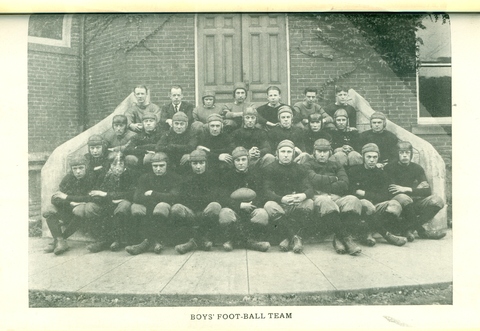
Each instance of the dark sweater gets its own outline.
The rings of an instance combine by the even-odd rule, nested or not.
[[[332,138],[330,134],[323,130],[321,130],[317,132],[311,131],[310,129],[304,132],[304,138],[305,144],[304,142],[305,147],[305,151],[310,154],[312,154],[315,141],[319,139],[325,139],[331,142]]]
[[[281,103],[275,107],[272,107],[267,103],[257,108],[258,115],[257,118],[257,123],[261,124],[261,125],[265,126],[267,122],[278,123],[278,109],[286,104]]]
[[[264,168],[263,173],[264,182],[263,187],[265,199],[268,201],[273,201],[280,203],[283,196],[296,193],[305,193],[308,198],[312,198],[314,194],[313,188],[308,178],[307,170],[300,164],[293,162],[287,165],[283,165],[277,161]]]
[[[147,134],[144,130],[133,137],[132,138],[130,144],[126,147],[125,151],[125,155],[133,155],[139,158],[143,158],[147,153],[147,151],[154,151],[157,143],[161,137],[161,130],[157,127],[154,131]]]
[[[367,143],[375,143],[379,148],[380,154],[379,158],[379,162],[392,161],[397,157],[396,147],[398,140],[395,134],[387,130],[383,130],[383,131],[379,133],[374,133],[371,129],[363,132],[359,135],[360,149]]]
[[[137,180],[136,173],[129,169],[127,169],[119,176],[114,175],[111,171],[108,171],[99,187],[98,188],[100,191],[107,192],[107,196],[103,197],[95,197],[95,201],[102,204],[110,202],[113,200],[124,199],[129,201],[133,201],[133,196]]]
[[[257,195],[252,203],[258,207],[262,207],[265,202],[262,196],[262,179],[257,167],[253,169],[249,169],[245,172],[240,172],[231,169],[224,171],[221,175],[221,188],[223,192],[222,197],[222,206],[231,208],[238,213],[240,210],[240,201],[234,200],[230,198],[231,193],[240,188],[251,188]]]
[[[208,170],[202,174],[189,173],[188,175],[184,176],[180,186],[180,203],[181,203],[196,212],[200,212],[204,210],[209,203],[220,201],[220,182],[218,179],[218,174]]]
[[[307,108],[307,107],[303,101],[294,104],[293,109],[295,110],[294,114],[293,123],[297,123],[303,121],[304,119],[308,119],[309,115],[316,113],[321,115],[323,120],[324,120],[324,123],[332,123],[333,121],[332,117],[324,111],[322,107],[320,105],[316,104],[312,104],[311,108]]]
[[[329,115],[334,119],[334,115],[337,110],[340,109],[345,109],[347,112],[349,119],[349,126],[352,127],[356,127],[357,123],[357,112],[355,108],[349,105],[341,105],[333,103],[329,105],[324,108],[325,112]]]
[[[356,190],[365,190],[365,197],[360,197],[368,200],[375,204],[385,201],[390,200],[392,197],[388,190],[388,186],[392,183],[384,170],[376,167],[373,169],[366,169],[363,164],[350,167],[347,172],[350,184],[350,192],[355,195]]]
[[[242,127],[232,132],[231,136],[234,147],[238,147],[241,146],[248,150],[249,150],[253,147],[257,147],[260,151],[261,157],[268,153],[271,153],[271,146],[268,140],[267,133],[263,130],[255,127],[250,129]]]
[[[309,159],[304,165],[307,170],[309,181],[311,182],[316,194],[320,194],[324,193],[331,194],[335,194],[341,196],[345,195],[348,191],[348,186],[349,182],[348,177],[343,167],[337,163],[332,161],[328,161],[325,163],[320,163],[313,159]]]
[[[360,144],[360,136],[359,132],[355,129],[350,127],[343,131],[335,130],[331,131],[332,141],[332,149],[334,150],[343,146],[348,145],[352,147],[355,151],[360,152],[362,147]]]
[[[431,191],[430,187],[422,188],[417,188],[418,185],[423,182],[427,182],[427,180],[424,169],[419,165],[415,163],[411,162],[407,165],[400,164],[399,162],[393,162],[388,164],[384,168],[384,170],[391,179],[393,183],[401,186],[408,187],[412,188],[412,192],[406,193],[409,195],[415,197],[426,197],[431,195]]]
[[[152,210],[157,203],[164,202],[170,204],[178,203],[180,190],[179,186],[181,182],[181,177],[174,172],[168,170],[163,176],[157,176],[152,171],[142,175],[139,179],[134,195],[133,201],[136,203],[141,204]],[[144,193],[149,190],[153,191],[151,196],[145,196]]]
[[[220,154],[225,153],[231,154],[231,153],[235,147],[232,142],[231,136],[224,133],[223,132],[217,136],[213,136],[207,132],[205,132],[199,136],[198,146],[199,145],[206,147],[210,149],[210,153],[207,153],[208,161],[208,165],[218,166],[220,162],[218,158]]]
[[[304,130],[298,127],[292,126],[288,129],[284,128],[280,126],[277,126],[268,131],[268,135],[270,142],[271,146],[275,149],[277,148],[278,144],[282,141],[286,139],[291,140],[300,150],[305,151],[305,134]]]
[[[110,167],[110,162],[105,154],[99,157],[94,157],[89,153],[87,153],[84,155],[87,161],[87,172],[90,172],[93,177],[94,185],[100,185],[100,184]],[[102,168],[96,168],[100,166]]]
[[[198,144],[198,141],[196,135],[192,133],[190,129],[187,129],[184,133],[180,134],[175,133],[172,128],[162,136],[155,147],[155,151],[159,152],[163,152],[168,155],[170,160],[170,164],[174,167],[178,166],[183,155],[192,153],[191,152],[195,149]]]
[[[53,205],[58,206],[69,206],[70,202],[91,202],[92,200],[88,193],[93,189],[94,185],[94,178],[92,173],[87,171],[86,175],[82,179],[77,179],[72,173],[68,173],[62,180],[59,186],[59,191],[68,195],[65,200],[57,198],[52,197],[51,201]]]

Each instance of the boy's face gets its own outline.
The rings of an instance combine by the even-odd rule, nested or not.
[[[213,107],[214,103],[214,98],[212,97],[206,97],[204,98],[203,99],[203,103],[206,108],[210,108]]]
[[[347,127],[347,118],[340,116],[335,119],[335,124],[337,129],[341,131],[345,130]]]
[[[192,164],[191,165],[192,169],[195,174],[203,174],[206,170],[206,162],[204,161],[194,161],[190,163]]]
[[[338,103],[343,104],[347,104],[348,97],[348,93],[345,91],[341,91],[336,94],[336,95]]]
[[[144,104],[146,100],[146,95],[147,93],[145,89],[143,88],[135,88],[134,94],[138,104]]]
[[[310,106],[314,104],[317,100],[316,93],[314,92],[307,92],[305,95],[305,100],[307,104],[308,105]]]
[[[241,156],[234,159],[234,165],[237,171],[242,172],[243,172],[247,171],[248,167],[248,157],[246,156]]]
[[[319,121],[315,121],[313,122],[309,122],[310,127],[311,131],[315,132],[319,132],[321,129],[321,122]]]
[[[170,92],[169,96],[173,104],[176,105],[180,104],[183,98],[182,90],[178,88],[172,88]]]
[[[82,179],[86,174],[86,165],[77,165],[71,167],[72,172],[76,179]]]
[[[376,152],[366,152],[363,157],[364,158],[364,162],[365,168],[370,169],[371,169],[375,168],[378,161],[378,153]]]
[[[116,163],[112,163],[110,167],[112,171],[115,175],[119,176],[126,170],[124,162],[114,162]]]
[[[212,136],[216,136],[220,135],[222,128],[222,122],[218,121],[211,121],[208,125],[209,131]]]
[[[256,116],[252,115],[246,115],[243,117],[244,123],[245,128],[253,128],[255,126],[256,122]]]
[[[145,132],[151,132],[155,130],[156,124],[156,120],[149,118],[143,120],[143,125]]]
[[[103,152],[103,146],[101,145],[97,145],[93,146],[89,146],[89,153],[95,158],[102,156]]]
[[[376,118],[371,120],[371,128],[373,132],[379,133],[383,131],[384,129],[384,121],[381,119],[376,119]]]
[[[326,163],[328,160],[330,155],[330,151],[328,150],[319,150],[315,149],[314,154],[315,159],[320,163]]]
[[[411,151],[409,150],[402,150],[400,151],[399,152],[399,160],[401,164],[407,165],[410,163],[411,159]]]
[[[293,160],[294,155],[294,151],[292,148],[288,147],[283,147],[277,150],[278,158],[279,162],[286,165],[291,163]]]
[[[113,123],[113,130],[116,136],[122,136],[126,131],[126,124],[119,123],[115,123],[114,125]]]
[[[282,112],[279,117],[280,123],[283,128],[287,128],[287,129],[291,127],[292,121],[292,116],[290,113]]]
[[[158,162],[152,162],[152,167],[153,171],[156,176],[161,176],[165,174],[167,170],[167,164],[165,161],[162,161]]]
[[[246,91],[243,89],[236,89],[235,92],[235,101],[238,103],[243,103],[246,98]]]
[[[181,134],[185,132],[187,128],[187,123],[183,121],[173,121],[173,126],[172,124],[173,131],[177,134]]]
[[[267,99],[270,104],[275,106],[278,104],[279,104],[281,98],[280,95],[279,91],[275,90],[270,90],[267,95]]]

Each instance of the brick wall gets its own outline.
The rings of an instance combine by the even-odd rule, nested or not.
[[[78,56],[79,34],[79,20],[74,16],[72,23],[71,47],[67,48],[36,44],[29,44],[28,59],[28,119],[29,141],[29,153],[51,151],[59,145],[78,134],[79,98],[80,65]]]
[[[93,25],[95,17],[89,18],[86,39],[91,41],[87,46],[88,100],[87,104],[89,125],[93,125],[112,112],[115,107],[130,93],[135,85],[144,84],[149,87],[151,94],[151,101],[160,106],[169,101],[168,94],[171,84],[178,84],[183,87],[186,101],[194,102],[195,94],[194,15],[188,14],[159,14],[142,16],[140,21],[129,22],[128,16],[120,17],[115,19],[98,34],[98,28]]]

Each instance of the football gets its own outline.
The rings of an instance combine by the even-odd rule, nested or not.
[[[249,202],[256,198],[256,193],[252,189],[246,188],[240,188],[236,190],[230,195],[232,199],[243,202]]]

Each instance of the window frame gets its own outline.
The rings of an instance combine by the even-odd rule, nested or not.
[[[60,40],[40,37],[36,37],[28,35],[28,41],[29,43],[46,45],[51,46],[63,47],[70,48],[71,46],[71,38],[72,18],[72,14],[65,14],[63,18],[62,31],[62,39]],[[28,18],[30,19],[31,14]]]

